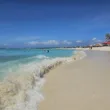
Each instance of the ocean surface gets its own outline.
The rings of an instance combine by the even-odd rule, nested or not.
[[[19,69],[21,69],[19,70],[23,69],[21,72],[23,72],[25,71],[23,70],[27,68],[22,68],[23,67],[30,64],[35,63],[39,63],[44,60],[47,59],[49,60],[52,59],[56,58],[69,57],[73,55],[73,50],[66,50],[62,49],[64,50],[59,49],[1,49],[0,52],[0,79],[2,79],[9,74],[12,73],[16,74]],[[47,51],[49,50],[49,52]]]
[[[72,57],[75,53],[75,51],[71,49],[0,49],[0,110],[37,110],[37,107],[40,102],[41,101],[42,101],[44,97],[42,95],[40,91],[40,89],[44,83],[45,81],[45,79],[43,77],[43,75],[49,71],[51,69],[57,66],[62,63],[66,62],[71,61],[71,55]]]

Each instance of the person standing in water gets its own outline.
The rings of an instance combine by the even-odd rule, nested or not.
[[[49,53],[49,50],[47,50],[47,53]]]

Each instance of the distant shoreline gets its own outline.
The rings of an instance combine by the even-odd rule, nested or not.
[[[86,48],[75,48],[73,49],[80,50],[91,50],[104,51],[110,51],[110,46],[106,47],[92,47],[92,49]]]
[[[92,49],[86,48],[82,48],[81,46],[81,48],[67,47],[44,47],[42,48],[0,48],[1,49],[11,49],[15,50],[16,49],[20,50],[25,49],[68,49],[81,50],[90,50]],[[105,46],[107,47],[93,47],[92,50],[104,51],[110,51],[110,46]]]

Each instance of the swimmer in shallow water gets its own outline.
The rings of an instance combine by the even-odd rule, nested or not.
[[[47,53],[49,53],[49,50],[47,50]]]

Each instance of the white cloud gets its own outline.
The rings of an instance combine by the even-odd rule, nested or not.
[[[97,40],[94,42],[102,42],[102,40]]]
[[[96,40],[96,38],[91,39],[94,40]]]
[[[42,44],[47,45],[59,45],[59,42],[55,40],[50,40],[42,42]]]
[[[72,42],[65,40],[61,42],[63,43],[61,44],[67,44],[68,45],[72,44]]]
[[[61,41],[53,40],[50,40],[46,41],[34,41],[28,42],[28,45],[56,45],[63,44],[68,45],[72,44],[72,42],[67,40]]]
[[[59,42],[55,40],[50,40],[46,41],[34,41],[28,42],[28,44],[33,45],[59,45]]]
[[[37,41],[36,41],[32,41],[27,43],[30,45],[36,45],[42,43]]]
[[[97,42],[102,42],[102,40],[97,40]]]
[[[75,41],[78,43],[79,43],[83,42],[80,40]]]

